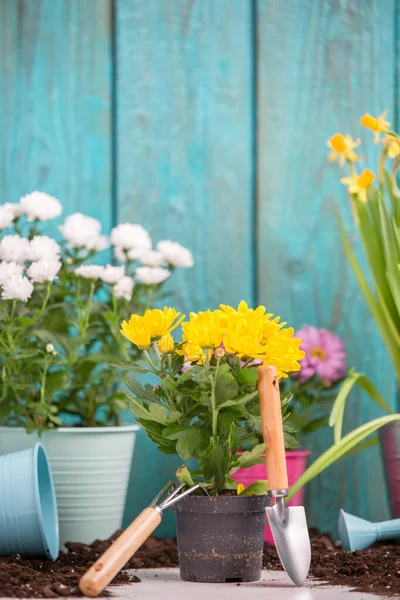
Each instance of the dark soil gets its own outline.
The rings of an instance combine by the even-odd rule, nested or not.
[[[367,592],[389,597],[400,597],[400,546],[384,544],[377,544],[365,551],[349,554],[333,543],[328,536],[311,531],[312,559],[310,578],[334,585],[345,585],[361,592]],[[110,540],[93,542],[90,546],[76,543],[67,543],[68,553],[61,553],[58,561],[26,560],[19,556],[0,558],[0,597],[33,598],[48,598],[72,596],[82,596],[77,584],[81,576],[112,542],[119,533],[118,531]],[[128,563],[127,568],[147,568],[174,567],[178,566],[178,556],[176,544],[173,540],[165,540],[152,536]],[[275,548],[266,544],[264,550],[264,568],[274,570],[282,570]],[[113,580],[113,585],[141,582],[139,578],[131,576],[124,570]]]

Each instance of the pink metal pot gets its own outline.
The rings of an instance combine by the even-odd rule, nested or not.
[[[306,450],[293,450],[286,452],[286,458],[289,486],[296,482],[304,472],[307,466],[307,461],[310,451]],[[248,468],[240,469],[232,476],[238,483],[243,483],[245,487],[258,480],[262,480],[267,478],[265,463]],[[288,504],[291,506],[299,506],[303,504],[304,489],[300,489],[293,497]],[[266,525],[264,533],[264,541],[274,545],[273,538],[269,526]]]

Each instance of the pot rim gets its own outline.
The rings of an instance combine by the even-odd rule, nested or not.
[[[177,513],[210,514],[234,514],[257,513],[264,512],[266,507],[270,505],[271,498],[270,494],[262,494],[254,496],[241,496],[233,495],[211,496],[200,496],[188,495],[183,498],[171,506],[172,510]]]
[[[136,424],[128,424],[126,425],[95,427],[87,427],[71,426],[61,427],[43,431],[43,435],[47,433],[67,434],[68,433],[81,433],[98,434],[105,433],[136,432],[142,428]],[[9,430],[27,433],[24,427],[15,426],[4,426],[0,426],[0,433],[6,431],[11,431]]]

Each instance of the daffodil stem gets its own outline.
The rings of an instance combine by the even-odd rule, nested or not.
[[[384,169],[385,163],[387,156],[388,150],[385,146],[381,153],[379,161],[378,174],[380,186],[382,189],[384,182]]]

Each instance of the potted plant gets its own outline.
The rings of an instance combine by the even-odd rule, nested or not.
[[[343,342],[334,333],[322,328],[318,329],[310,325],[304,325],[295,335],[302,340],[300,348],[305,352],[304,358],[300,360],[301,370],[282,381],[282,407],[286,440],[286,459],[289,485],[291,486],[303,475],[311,451],[307,448],[309,435],[328,424],[330,409],[336,396],[338,387],[346,373],[346,358]],[[262,442],[262,429],[249,421],[243,430],[237,446],[242,450],[249,449]],[[248,485],[260,478],[264,468],[261,464],[245,469],[239,469],[233,476],[239,482]],[[297,506],[303,505],[304,488],[300,488],[290,501],[290,505]],[[275,543],[268,523],[265,527],[264,540],[271,544]]]
[[[69,215],[60,227],[62,238],[60,242],[42,233],[47,221],[60,215],[62,208],[58,200],[41,192],[32,192],[16,203],[0,206],[0,280],[1,298],[0,367],[2,376],[0,386],[0,453],[7,453],[33,446],[39,437],[47,450],[54,475],[60,520],[61,543],[69,540],[89,543],[99,537],[106,538],[120,527],[137,425],[122,425],[120,415],[129,404],[115,381],[115,371],[109,364],[119,355],[130,361],[137,361],[142,353],[138,348],[126,343],[116,330],[122,315],[128,311],[143,311],[159,297],[165,281],[176,266],[192,266],[193,260],[189,251],[168,240],[158,243],[158,250],[153,250],[149,233],[138,224],[123,223],[112,229],[110,239],[102,234],[99,220],[79,213]],[[119,265],[92,264],[98,254],[105,251],[112,242]]]
[[[396,179],[400,163],[400,136],[390,128],[390,124],[386,119],[388,110],[377,117],[366,114],[360,118],[360,124],[374,133],[375,143],[382,145],[377,167],[376,176],[368,167],[361,171],[356,167],[361,158],[355,151],[360,145],[360,140],[353,140],[350,136],[337,133],[328,140],[331,161],[338,161],[341,167],[348,167],[349,175],[340,179],[348,188],[355,223],[358,229],[362,244],[367,260],[369,274],[365,275],[357,259],[350,240],[341,222],[341,229],[345,250],[367,304],[377,324],[391,359],[398,381],[400,380],[400,273],[399,269],[400,257],[400,191],[397,186]],[[396,481],[400,481],[400,424],[394,420],[380,430],[381,451],[385,470],[393,517],[400,517],[400,492]]]
[[[201,482],[202,493],[185,497],[175,505],[181,576],[184,580],[217,582],[258,580],[261,574],[265,510],[268,500],[268,484],[264,478],[245,488],[232,478],[236,471],[264,461],[265,443],[259,443],[249,451],[238,453],[238,440],[251,423],[259,429],[261,421],[257,387],[258,374],[255,360],[277,366],[280,378],[300,369],[299,360],[305,355],[299,348],[301,340],[293,337],[294,331],[267,314],[262,306],[252,310],[242,301],[237,310],[221,304],[220,310],[192,313],[187,321],[172,308],[148,311],[144,316],[132,315],[129,321],[123,321],[121,333],[143,352],[149,363],[145,371],[152,381],[143,386],[131,373],[143,373],[143,367],[124,362],[119,366],[131,371],[126,380],[130,393],[131,408],[137,421],[162,452],[179,455],[183,460],[198,459],[198,468],[191,473],[186,465],[177,471],[177,479],[189,486]],[[182,324],[182,341],[176,342],[170,333]]]

